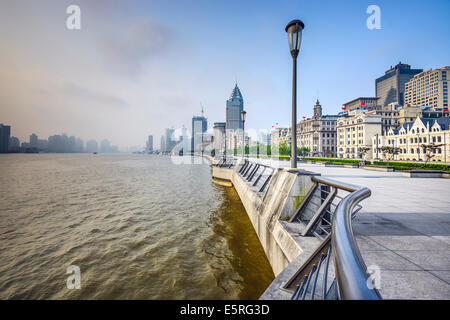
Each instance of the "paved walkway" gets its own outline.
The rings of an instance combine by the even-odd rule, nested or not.
[[[320,173],[322,176],[341,181],[368,187],[372,192],[372,196],[362,202],[363,209],[359,212],[353,224],[353,229],[366,264],[379,266],[381,273],[381,295],[387,299],[450,299],[450,179],[432,178],[407,178],[396,172],[385,172],[371,171],[357,168],[326,167],[318,165],[299,163],[299,168]],[[282,167],[289,167],[289,161],[265,161],[264,163]]]

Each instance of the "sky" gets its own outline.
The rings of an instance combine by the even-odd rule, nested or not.
[[[225,121],[226,101],[237,81],[244,98],[244,107],[247,112],[246,128],[271,129],[273,125],[289,126],[291,114],[292,60],[289,52],[285,25],[293,19],[301,19],[305,25],[298,63],[298,118],[311,116],[314,103],[318,96],[325,114],[336,114],[344,103],[358,97],[375,95],[375,79],[398,62],[410,64],[412,68],[432,69],[450,65],[450,1],[379,1],[302,1],[166,0],[162,1],[66,0],[0,0],[0,122],[12,126],[11,134],[26,142],[32,132],[42,138],[63,133],[84,139],[109,140],[120,147],[144,146],[147,136],[153,134],[156,147],[165,128],[190,128],[192,115],[199,115],[203,106],[210,129],[214,122]],[[73,3],[81,8],[81,30],[68,30],[66,8]],[[379,5],[381,13],[381,29],[369,30],[366,25],[368,5]]]

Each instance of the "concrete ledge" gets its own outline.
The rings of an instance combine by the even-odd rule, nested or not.
[[[442,178],[444,174],[449,175],[448,173],[445,173],[441,171],[433,170],[409,170],[411,171],[406,171],[402,172],[402,176],[404,176],[412,178]]]
[[[367,170],[377,171],[384,172],[393,172],[394,170],[394,168],[392,167],[387,167],[371,166],[363,166],[360,168]]]
[[[218,167],[213,167],[212,173],[212,177],[215,179],[227,181],[231,182],[232,181],[233,169],[222,168]]]
[[[342,167],[345,165],[341,163],[326,162],[324,165],[326,166],[324,167]]]
[[[357,164],[344,164],[343,167],[348,168],[359,168],[359,165]]]

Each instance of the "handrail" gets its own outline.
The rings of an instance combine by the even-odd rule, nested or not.
[[[258,195],[263,196],[265,190],[275,171],[275,168],[265,165],[261,163],[244,158],[244,162],[240,168],[237,172],[245,182],[247,182],[250,186],[254,187],[258,186]],[[266,169],[270,169],[272,171],[266,175],[261,186],[258,185],[266,171]],[[255,181],[252,180],[256,177]],[[262,170],[259,169],[262,168]]]
[[[352,230],[352,221],[353,209],[357,204],[371,195],[370,189],[363,187],[321,177],[313,176],[312,180],[316,182],[322,183],[351,192],[351,193],[341,200],[337,208],[333,218],[332,229],[332,246],[334,253],[334,261],[336,276],[341,295],[343,299],[358,300],[377,300],[382,298],[377,289],[372,289],[368,287],[367,282],[368,281],[367,268],[362,257]]]
[[[362,257],[354,236],[352,228],[352,211],[356,204],[371,195],[370,189],[364,187],[353,192],[342,200],[337,207],[332,226],[332,246],[334,250],[334,260],[336,277],[342,298],[348,300],[377,300],[382,298],[377,289],[368,287],[368,281],[367,268]]]

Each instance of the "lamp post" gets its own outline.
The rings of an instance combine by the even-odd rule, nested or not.
[[[291,168],[297,168],[297,129],[296,127],[297,109],[296,82],[297,78],[297,58],[300,48],[302,37],[302,31],[304,28],[304,23],[299,20],[293,20],[289,22],[285,29],[288,35],[288,39],[291,55],[293,59],[293,75],[292,98],[292,118],[291,141]]]
[[[243,128],[243,132],[242,149],[242,158],[244,158],[245,148],[245,123],[246,115],[246,111],[242,111],[241,113],[242,119]]]

